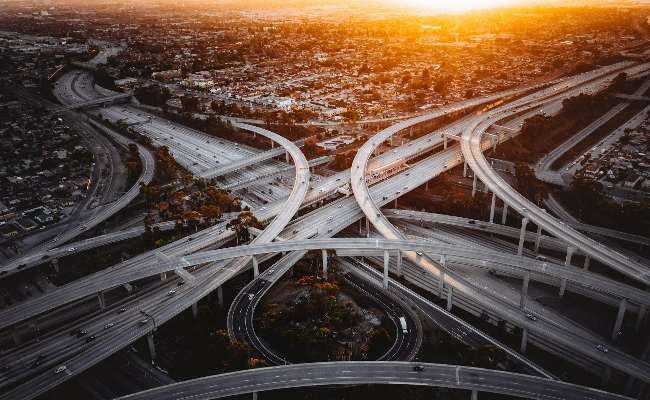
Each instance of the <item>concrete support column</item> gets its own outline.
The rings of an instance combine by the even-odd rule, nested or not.
[[[501,222],[504,226],[505,225],[507,221],[508,206],[504,201],[501,221]]]
[[[425,191],[428,191],[429,189],[429,182],[428,180],[425,184]]]
[[[563,297],[566,289],[567,281],[564,277],[560,282],[559,295],[559,297]]]
[[[527,339],[528,333],[526,328],[523,328],[522,332],[522,336],[520,348],[520,351],[522,354],[526,352],[527,346]]]
[[[526,273],[524,276],[522,283],[522,288],[520,300],[520,310],[524,311],[525,309],[529,284],[530,278],[530,273]]]
[[[285,152],[285,160],[288,164],[289,162],[289,153],[287,152]]]
[[[590,257],[587,255],[585,255],[584,265],[583,266],[583,270],[588,271],[590,267]]]
[[[12,330],[12,338],[16,346],[20,345],[22,341],[20,336],[19,329],[16,325]]]
[[[541,245],[542,231],[542,227],[539,225],[538,224],[537,234],[536,238],[534,251],[535,253],[539,253],[540,243]]]
[[[612,372],[611,368],[609,366],[605,366],[605,368],[603,372],[602,381],[603,385],[607,385],[611,378]]]
[[[167,273],[166,272],[162,272],[161,274],[160,272],[160,277],[161,281],[166,281],[167,277]]]
[[[477,177],[475,173],[473,173],[473,177],[472,192],[472,197],[474,197],[476,192],[477,182]]]
[[[384,260],[383,281],[383,287],[384,289],[388,289],[389,281],[389,263],[390,257],[389,252],[388,250],[384,250]]]
[[[612,332],[612,340],[614,340],[618,337],[618,333],[621,329],[625,314],[627,306],[627,299],[621,299],[619,305],[616,319]]]
[[[565,260],[565,266],[571,266],[572,257],[574,253],[576,250],[576,248],[572,246],[568,246],[570,247],[567,247],[567,252]]]
[[[639,309],[639,311],[637,315],[637,319],[635,325],[635,332],[639,332],[642,326],[647,310],[645,305],[641,305]]]
[[[520,256],[522,256],[525,239],[526,232],[526,228],[529,221],[528,218],[524,217],[521,222],[520,239],[519,237],[518,253],[516,253]]]
[[[224,303],[223,287],[221,286],[220,285],[217,289],[217,291],[218,303],[220,307],[223,307]]]
[[[192,304],[192,314],[195,319],[198,317],[198,302],[196,302]]]
[[[361,218],[359,221],[359,234],[361,235],[363,232],[363,222],[364,218]]]
[[[451,311],[452,309],[453,303],[452,305],[453,297],[453,287],[449,286],[447,290],[448,290],[447,295],[447,311]]]
[[[490,217],[489,222],[492,223],[494,222],[494,218],[496,202],[496,194],[494,193],[493,192],[491,202]]]
[[[253,392],[252,395],[252,399],[254,400],[258,400],[257,393],[258,392]]]
[[[147,341],[151,359],[154,360],[156,359],[156,352],[153,332],[149,332],[147,335]]]
[[[398,205],[398,201],[397,197],[394,201],[394,208],[397,209]]]
[[[97,296],[99,304],[100,309],[103,310],[106,308],[106,303],[104,293],[100,291],[100,292],[97,293]]]
[[[446,135],[444,135],[444,149],[447,149],[448,145],[448,139]]]
[[[366,231],[366,237],[369,238],[370,238],[370,226],[369,219],[367,218],[365,219],[366,227],[365,225]]]
[[[463,164],[463,176],[466,177],[467,177],[467,174],[468,166],[466,161],[464,161]]]
[[[396,254],[396,260],[397,268],[396,272],[399,277],[403,276],[402,275],[402,258],[401,251],[398,250]]]
[[[273,149],[275,144],[275,143],[272,139],[271,141],[271,149]]]
[[[57,260],[56,258],[51,261],[51,264],[54,270],[57,274],[61,271],[59,269],[58,258]]]
[[[444,298],[444,283],[445,279],[446,261],[446,257],[442,254],[439,263],[441,267],[440,271],[439,284],[439,294],[440,298]]]
[[[323,249],[322,252],[322,258],[323,274],[323,278],[326,279],[328,278],[328,257],[327,250]]]
[[[255,256],[253,256],[252,259],[252,263],[254,275],[254,278],[257,278],[259,275],[259,269],[258,262]]]
[[[472,390],[471,395],[471,400],[478,400],[478,391],[476,390]]]

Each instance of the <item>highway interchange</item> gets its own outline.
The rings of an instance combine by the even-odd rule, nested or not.
[[[72,302],[94,295],[130,282],[173,270],[188,283],[177,287],[178,279],[165,280],[152,290],[127,297],[63,329],[52,332],[36,341],[23,344],[0,356],[0,363],[12,365],[11,371],[0,374],[2,387],[11,388],[0,399],[32,398],[93,365],[142,336],[149,335],[156,327],[188,308],[231,278],[251,267],[257,269],[265,254],[289,252],[249,286],[262,285],[268,290],[307,250],[380,250],[388,267],[385,250],[392,250],[392,260],[399,251],[404,257],[404,269],[425,268],[427,284],[445,291],[447,297],[462,308],[485,309],[530,332],[531,338],[570,351],[574,357],[587,357],[646,381],[650,375],[648,364],[613,348],[607,355],[594,349],[604,340],[552,312],[537,308],[532,300],[522,309],[518,293],[499,298],[463,274],[453,271],[452,265],[459,264],[506,270],[519,276],[548,276],[570,283],[566,288],[581,286],[603,292],[617,299],[624,298],[639,307],[649,305],[647,293],[593,274],[565,268],[561,265],[463,246],[407,240],[382,214],[381,207],[467,159],[468,165],[484,183],[511,207],[541,226],[555,237],[547,242],[564,241],[584,253],[645,283],[649,277],[646,266],[632,264],[621,255],[576,232],[568,232],[566,227],[518,195],[494,174],[481,151],[493,144],[481,138],[489,127],[515,110],[522,115],[509,123],[514,126],[523,118],[539,108],[556,109],[562,98],[583,90],[596,90],[621,69],[637,71],[648,67],[621,64],[577,77],[556,82],[548,88],[532,87],[477,99],[398,123],[372,137],[358,152],[351,170],[316,180],[310,179],[309,164],[295,144],[267,130],[243,123],[234,123],[237,128],[268,137],[284,149],[280,153],[271,149],[273,155],[289,154],[295,165],[294,181],[286,197],[279,194],[265,206],[254,208],[255,214],[269,224],[249,245],[208,251],[203,250],[220,247],[233,237],[223,223],[171,244],[65,286],[43,296],[0,312],[0,327],[6,328]],[[211,174],[230,163],[246,166],[241,160],[253,154],[271,170],[282,165],[267,154],[224,142],[150,116],[128,106],[111,106],[94,111],[115,121],[125,120],[157,143],[168,145],[176,158],[195,174]],[[534,93],[477,116],[464,117],[453,125],[370,159],[377,147],[395,134],[427,120],[517,94],[538,89]],[[68,103],[86,101],[99,91],[84,72],[71,72],[60,79]],[[369,187],[366,178],[368,170],[400,160],[409,160],[444,144],[444,149]],[[328,239],[364,216],[385,239]],[[74,346],[77,339],[67,334],[71,326],[82,326],[97,333],[97,340],[84,346]],[[339,197],[305,215],[294,219],[301,206]],[[448,132],[462,133],[461,145],[446,146]],[[41,367],[33,369],[29,366],[38,354],[48,354]],[[231,307],[228,318],[229,333],[236,331],[235,313]],[[62,363],[67,367],[65,374],[52,374],[52,367]],[[394,288],[386,270],[382,285]],[[255,290],[254,305],[267,290]],[[354,196],[342,196],[349,182]],[[526,316],[526,309],[535,313],[535,322]],[[246,312],[252,322],[253,307]],[[170,287],[177,291],[173,297],[168,294]],[[87,89],[88,95],[79,95],[81,89]],[[269,172],[255,169],[253,175]],[[114,324],[110,330],[101,329],[108,324]],[[507,140],[505,133],[499,140]]]

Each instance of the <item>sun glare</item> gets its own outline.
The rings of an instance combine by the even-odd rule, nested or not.
[[[461,12],[505,6],[513,4],[517,2],[516,0],[402,0],[398,3],[418,8],[449,12]]]

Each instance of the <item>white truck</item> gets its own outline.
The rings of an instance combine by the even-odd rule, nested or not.
[[[403,316],[399,318],[400,323],[401,327],[403,333],[406,334],[408,333],[407,324],[405,319]]]

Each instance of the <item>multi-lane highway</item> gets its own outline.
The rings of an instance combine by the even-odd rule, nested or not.
[[[538,400],[555,400],[559,399],[572,400],[622,400],[631,398],[554,380],[507,372],[460,366],[424,363],[388,362],[331,362],[321,363],[299,364],[241,371],[196,379],[157,388],[122,397],[117,400],[178,400],[182,399],[205,400],[227,397],[263,391],[302,387],[349,385],[383,384],[392,385],[396,384],[451,388]]]
[[[637,360],[631,361],[629,356],[622,354],[605,356],[597,348],[598,344],[581,336],[572,334],[554,321],[542,317],[533,322],[522,313],[521,309],[490,292],[472,283],[464,277],[444,267],[444,258],[439,264],[424,254],[407,250],[403,256],[425,270],[447,286],[476,301],[491,310],[531,332],[554,341],[583,354],[617,368],[642,379],[648,379],[649,366]],[[368,189],[367,168],[369,158],[382,143],[398,132],[427,120],[427,115],[397,124],[378,133],[360,148],[353,162],[351,176],[351,186],[358,203],[368,220],[384,237],[395,240],[405,239],[401,233],[382,214],[376,201]],[[512,113],[514,109],[518,112],[534,107],[574,94],[576,90],[585,90],[585,86],[595,88],[603,85],[620,71],[619,67],[611,67],[570,79],[497,108],[494,110],[506,109]],[[472,119],[463,127],[463,133],[484,120],[491,121],[485,124],[484,129],[495,123],[491,119],[496,111],[490,111]],[[455,155],[434,167],[440,173],[462,161],[460,155]],[[482,153],[483,148],[479,148],[480,156],[484,160]],[[407,184],[405,191],[413,189]],[[437,115],[433,113],[428,118],[433,118]]]
[[[589,238],[551,216],[536,205],[515,191],[491,166],[483,154],[483,150],[492,146],[491,140],[484,140],[484,134],[490,126],[513,113],[523,102],[519,100],[490,111],[478,117],[463,130],[461,146],[464,157],[469,166],[476,175],[493,193],[525,218],[542,227],[543,230],[565,241],[570,245],[592,258],[644,284],[650,284],[650,268],[643,265],[616,251],[606,247],[594,240]],[[500,140],[506,140],[504,136],[500,135]]]
[[[455,261],[451,245],[443,252],[440,245],[435,249],[420,240],[403,247],[405,242],[397,230],[381,215],[380,207],[462,161],[458,145],[417,162],[369,188],[365,178],[367,166],[378,167],[383,163],[404,160],[440,145],[444,140],[438,131],[380,156],[369,164],[369,158],[379,144],[398,131],[431,118],[492,101],[505,95],[501,94],[447,107],[434,113],[401,123],[381,133],[362,148],[351,172],[344,172],[310,185],[308,164],[298,149],[293,144],[259,128],[238,123],[240,129],[248,129],[279,141],[289,152],[296,166],[294,185],[286,202],[279,200],[255,211],[262,220],[273,220],[251,245],[194,255],[197,250],[220,245],[232,235],[221,226],[209,229],[160,249],[159,256],[149,253],[63,288],[44,300],[28,302],[1,313],[0,324],[9,326],[55,307],[95,292],[98,277],[120,281],[137,275],[148,276],[154,271],[188,268],[193,263],[198,264],[199,269],[189,269],[193,278],[187,280],[188,270],[176,272],[188,281],[184,286],[176,286],[177,280],[162,283],[147,293],[142,293],[74,323],[72,327],[86,327],[96,334],[96,340],[83,346],[74,345],[78,339],[60,331],[7,352],[0,359],[3,365],[11,365],[10,371],[2,374],[2,384],[5,388],[17,385],[3,395],[2,399],[31,398],[100,361],[120,348],[150,332],[250,266],[258,264],[250,257],[258,251],[272,253],[275,245],[277,251],[293,251],[269,269],[268,282],[274,282],[312,245],[318,244],[318,240],[308,240],[296,248],[297,239],[321,238],[325,241],[364,215],[385,236],[385,232],[394,232],[390,246],[401,243],[392,250],[404,253],[412,264],[422,266],[434,276],[446,273],[444,289],[448,294],[454,289],[453,298],[485,309],[488,313],[504,316],[513,323],[573,354],[581,354],[645,380],[650,374],[648,365],[613,348],[606,354],[595,351],[599,338],[556,314],[535,309],[537,319],[533,322],[519,307],[519,298],[514,302],[496,296],[486,288],[477,291],[477,282],[467,283],[467,279],[450,270],[440,269],[423,252],[448,257],[450,267],[454,261],[467,263],[468,255],[472,263],[485,263],[486,252],[465,248]],[[626,65],[618,65],[563,81],[532,100],[554,99],[553,94],[578,87],[604,75],[613,73]],[[301,204],[310,204],[331,196],[346,185],[350,180],[355,196],[337,200],[290,222]],[[527,267],[536,273],[543,269],[539,261],[518,259],[517,264],[505,259],[494,263],[520,269]],[[471,116],[460,121],[454,128],[459,131],[473,123]],[[42,364],[33,369],[29,366],[39,353],[46,356]],[[54,374],[52,367],[65,362],[66,374]],[[195,159],[204,163],[202,169],[207,170],[212,161],[199,154]],[[332,242],[323,242],[318,249],[331,248]],[[608,284],[594,277],[594,284],[604,285]],[[118,314],[115,308],[123,306],[127,310]],[[270,243],[277,237],[282,237],[284,242]],[[560,274],[559,268],[549,268],[553,273]],[[190,148],[187,143],[179,147],[185,151]],[[374,249],[381,249],[375,240]],[[111,324],[111,329],[102,329]]]

